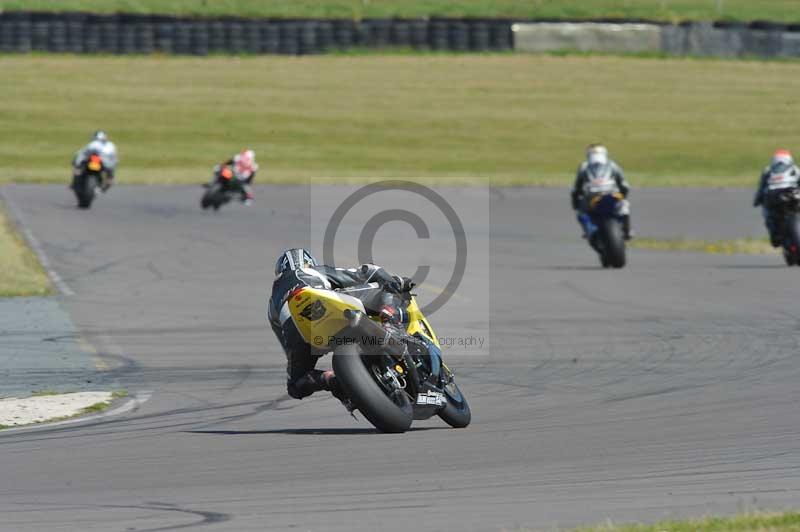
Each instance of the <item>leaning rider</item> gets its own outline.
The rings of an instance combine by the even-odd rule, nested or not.
[[[778,220],[773,198],[777,198],[780,194],[788,190],[797,189],[800,185],[800,169],[796,164],[790,151],[781,148],[773,154],[770,164],[763,170],[759,180],[759,185],[753,203],[754,207],[762,206],[762,212],[772,245],[780,248],[783,238],[780,225]]]
[[[223,169],[228,168],[230,169],[239,186],[241,194],[241,201],[246,205],[251,205],[253,201],[254,197],[251,185],[259,166],[255,160],[255,152],[251,149],[245,149],[221,164],[215,167],[215,176],[219,174]]]
[[[105,177],[102,187],[104,191],[108,189],[113,182],[118,161],[117,149],[113,142],[109,139],[107,134],[101,130],[97,130],[92,136],[90,142],[78,151],[73,158],[72,164],[73,170],[73,179],[70,188],[74,188],[75,180],[81,173],[83,164],[91,153],[97,153],[102,160]]]
[[[315,288],[337,289],[363,285],[375,282],[383,286],[385,290],[395,293],[409,292],[415,285],[410,279],[391,275],[379,266],[367,264],[351,269],[337,268],[318,264],[316,260],[306,249],[294,248],[283,252],[276,262],[275,271],[276,276],[268,306],[267,317],[274,332],[281,343],[287,358],[287,391],[292,398],[301,399],[321,390],[331,391],[336,398],[342,398],[334,373],[315,369],[318,359],[331,350],[326,346],[319,348],[305,342],[293,321],[288,309],[287,299],[294,289],[307,286]]]
[[[614,194],[619,193],[623,198],[620,213],[622,220],[624,239],[629,240],[634,236],[630,226],[630,207],[627,199],[630,187],[624,176],[622,168],[613,160],[609,158],[607,147],[600,144],[593,144],[587,147],[586,160],[582,162],[578,168],[573,188],[571,192],[571,203],[583,232],[583,238],[587,237],[589,233],[588,229],[590,222],[588,211],[589,201],[595,196],[605,194]]]

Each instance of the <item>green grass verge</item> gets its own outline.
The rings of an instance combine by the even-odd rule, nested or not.
[[[449,16],[537,18],[578,18],[587,19],[612,17],[643,18],[671,21],[694,19],[714,19],[800,21],[796,0],[522,0],[461,0],[454,3],[432,0],[146,0],[0,0],[0,9],[79,10],[108,13],[112,12],[217,15],[296,17],[341,17],[345,18]]]
[[[737,254],[753,255],[772,254],[778,254],[780,251],[772,247],[768,239],[742,239],[709,241],[705,240],[637,238],[628,243],[631,248],[666,251],[683,251],[730,255]]]
[[[466,177],[506,185],[570,185],[587,143],[603,141],[625,168],[634,186],[754,186],[763,165],[776,146],[794,147],[800,140],[800,122],[788,119],[799,110],[795,87],[800,86],[800,63],[791,63],[489,54],[491,55],[255,57],[174,58],[170,57],[0,56],[0,121],[15,126],[0,129],[0,181],[67,183],[71,156],[95,128],[105,128],[120,147],[119,183],[200,183],[207,179],[213,164],[248,145],[256,149],[263,169],[256,181],[291,182],[317,177]]]
[[[39,263],[35,255],[17,232],[0,204],[0,297],[45,295],[51,293],[52,287],[48,277]]]
[[[800,531],[800,513],[793,512],[785,513],[755,513],[723,518],[717,517],[710,517],[696,520],[678,521],[666,521],[650,525],[615,525],[611,524],[577,529],[575,532],[796,532]]]

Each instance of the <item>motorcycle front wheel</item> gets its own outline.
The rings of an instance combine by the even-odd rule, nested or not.
[[[608,265],[613,268],[623,268],[626,263],[626,252],[621,223],[615,219],[607,219],[602,222],[599,229],[600,233],[599,237],[603,240],[603,256],[602,261],[604,266]]]
[[[445,406],[438,414],[440,418],[453,428],[463,428],[469,425],[471,421],[471,412],[467,401],[464,397],[456,383],[452,381],[444,387],[444,391],[447,401]]]

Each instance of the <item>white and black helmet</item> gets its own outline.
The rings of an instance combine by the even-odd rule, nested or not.
[[[108,136],[104,131],[100,130],[93,132],[92,140],[94,141],[98,141],[104,143],[108,141]]]
[[[313,267],[318,266],[318,263],[311,253],[302,248],[293,248],[285,251],[279,256],[275,266],[275,275],[277,276],[286,271],[292,271],[311,266]]]

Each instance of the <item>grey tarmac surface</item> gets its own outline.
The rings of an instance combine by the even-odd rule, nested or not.
[[[104,377],[133,392],[152,390],[152,398],[132,412],[83,424],[0,434],[0,531],[62,530],[457,530],[550,529],[604,521],[650,520],[761,508],[796,508],[800,502],[800,456],[798,268],[787,269],[779,256],[720,256],[633,250],[625,271],[603,271],[579,234],[563,189],[502,189],[491,192],[491,228],[466,227],[488,241],[492,261],[482,275],[492,290],[487,300],[469,300],[469,285],[458,289],[466,300],[431,318],[440,334],[487,335],[490,349],[484,354],[445,353],[473,409],[473,424],[465,430],[451,430],[435,419],[419,423],[406,435],[377,435],[366,422],[353,420],[333,398],[318,395],[298,402],[285,398],[283,354],[262,317],[275,256],[281,248],[309,241],[309,191],[303,187],[257,187],[257,203],[249,210],[232,204],[216,214],[199,210],[200,187],[117,187],[87,212],[78,212],[64,187],[8,186],[4,192],[24,215],[56,270],[77,295],[61,299],[73,321],[109,365]],[[641,236],[722,238],[762,235],[761,221],[747,190],[644,190],[633,197],[637,228]],[[382,247],[387,267],[415,245],[412,237],[401,245]],[[445,196],[481,200],[477,191],[441,189]],[[490,324],[477,318],[489,303]]]

